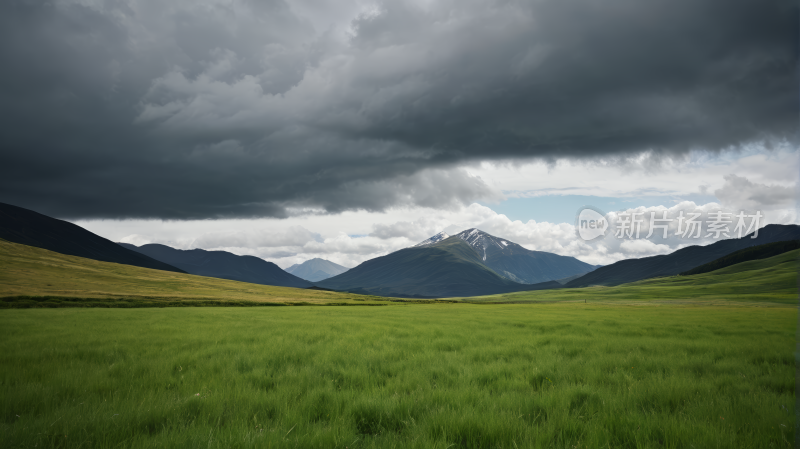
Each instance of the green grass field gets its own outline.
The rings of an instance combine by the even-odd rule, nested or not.
[[[93,261],[0,241],[0,306],[18,307],[246,304],[389,305],[393,307],[205,307],[118,309],[82,308],[0,310],[0,447],[104,447],[447,448],[789,448],[794,440],[795,386],[794,346],[797,317],[797,251],[704,274],[648,280],[622,286],[530,292],[462,299],[461,304],[411,303],[366,296],[256,285]]]
[[[573,448],[731,448],[790,447],[793,440],[795,307],[616,307],[576,304],[495,305],[450,304],[383,307],[322,307],[7,310],[0,312],[0,447],[94,447],[507,448],[542,447]]]

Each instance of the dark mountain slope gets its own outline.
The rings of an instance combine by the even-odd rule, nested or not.
[[[348,268],[329,261],[324,259],[314,258],[299,264],[293,265],[284,271],[311,282],[316,282],[344,273]]]
[[[122,247],[111,241],[90,232],[74,224],[53,218],[22,208],[8,204],[0,203],[0,238],[11,242],[40,248],[63,254],[101,261],[123,264],[174,272],[185,272],[176,267]]]
[[[774,242],[800,239],[800,225],[768,225],[761,229],[757,238],[753,239],[749,235],[739,239],[727,239],[705,246],[692,246],[681,249],[669,254],[636,259],[627,259],[599,268],[564,285],[567,289],[595,285],[612,286],[650,278],[675,275],[715,260],[742,249]]]
[[[469,245],[476,252],[482,263],[509,280],[525,284],[533,284],[582,275],[595,269],[596,267],[569,256],[562,256],[546,252],[529,250],[513,242],[493,236],[477,229],[472,228],[455,235]],[[450,236],[442,232],[416,245],[415,247],[432,246]]]
[[[223,251],[208,251],[200,249],[186,250],[180,250],[158,244],[149,244],[139,247],[124,243],[119,243],[124,247],[180,268],[190,274],[267,285],[303,288],[311,287],[311,283],[286,272],[275,264],[254,256],[241,256]]]
[[[456,237],[451,237],[432,245],[408,248],[364,262],[342,274],[317,283],[318,286],[338,290],[350,290],[385,296],[412,296],[437,297],[472,296],[526,290],[528,286],[519,284],[502,277],[484,265],[476,252],[464,241]]]
[[[800,248],[800,240],[791,240],[766,244],[752,247],[737,251],[708,263],[679,274],[683,276],[699,274],[710,272],[740,263],[753,260],[758,260],[770,258]]]
[[[594,270],[594,266],[583,262],[573,257],[557,255],[547,252],[529,250],[517,244],[473,228],[455,235],[470,245],[482,259],[484,264],[502,276],[519,283],[534,284],[584,274]]]

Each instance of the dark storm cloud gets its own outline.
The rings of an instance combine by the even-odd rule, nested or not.
[[[648,150],[670,155],[694,148],[716,150],[755,141],[796,140],[798,90],[796,74],[797,7],[790,1],[674,0],[616,0],[385,2],[363,11],[342,1],[339,17],[323,16],[311,1],[161,2],[144,0],[35,2],[10,0],[0,3],[0,121],[0,200],[63,217],[129,217],[192,218],[283,216],[300,209],[334,212],[351,209],[381,210],[396,205],[446,206],[493,195],[490,187],[454,167],[463,162],[488,159],[617,156]]]

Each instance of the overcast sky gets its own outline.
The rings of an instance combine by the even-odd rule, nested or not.
[[[797,76],[798,6],[790,0],[718,0],[350,1],[60,0],[52,1],[0,1],[0,121],[0,200],[78,223],[113,240],[169,243],[179,247],[221,248],[261,256],[286,266],[318,255],[350,266],[422,239],[440,230],[479,225],[528,247],[568,254],[596,263],[675,249],[681,242],[599,248],[570,240],[571,204],[594,198],[607,209],[711,207],[765,209],[771,222],[796,222],[798,94]]]

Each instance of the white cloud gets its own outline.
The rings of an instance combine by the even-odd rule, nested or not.
[[[655,212],[658,219],[665,212],[672,218],[699,212],[705,220],[710,212],[721,210],[735,215],[741,210],[761,210],[764,215],[761,226],[771,223],[799,223],[796,207],[796,180],[788,173],[797,168],[797,153],[793,151],[756,152],[710,156],[706,153],[694,153],[684,161],[646,161],[645,157],[630,161],[626,172],[612,166],[580,164],[563,160],[548,168],[544,162],[515,166],[508,164],[480,164],[454,174],[432,171],[421,176],[430,180],[412,184],[427,186],[420,196],[453,195],[450,191],[439,189],[453,179],[487,184],[493,192],[517,190],[532,194],[566,192],[599,195],[625,195],[635,191],[676,192],[674,204],[632,208],[628,212],[642,213],[641,240],[619,239],[613,237],[620,212],[609,213],[610,232],[599,241],[585,242],[577,237],[573,223],[556,223],[512,220],[488,207],[477,204],[446,209],[429,207],[396,207],[380,213],[363,210],[331,214],[306,213],[283,219],[167,221],[154,220],[78,221],[79,225],[110,239],[139,245],[154,242],[184,249],[195,248],[214,249],[259,256],[286,267],[318,256],[349,267],[415,244],[443,230],[451,234],[473,227],[520,244],[529,249],[576,257],[591,264],[608,264],[622,259],[668,253],[688,245],[712,243],[705,228],[701,239],[676,238],[677,220],[669,223],[669,237],[662,240],[659,229],[648,239],[650,213]],[[678,193],[702,192],[716,194],[719,201],[702,204],[680,200]],[[744,170],[745,166],[758,167],[754,170]]]
[[[145,236],[137,234],[132,234],[117,240],[122,243],[126,243],[131,244],[137,246],[141,246],[146,244],[155,243],[152,238]]]
[[[792,187],[796,185],[800,164],[797,149],[785,144],[771,150],[761,145],[751,145],[741,149],[717,153],[694,151],[685,155],[667,156],[650,153],[644,153],[630,157],[602,158],[587,160],[528,161],[484,162],[476,163],[468,168],[469,172],[484,179],[492,187],[503,192],[510,197],[528,197],[548,195],[586,195],[606,197],[663,196],[673,195],[679,203],[681,195],[708,194],[724,187],[725,177],[733,173],[745,177],[755,183],[768,183],[773,186]]]
[[[668,245],[660,244],[656,244],[648,240],[638,239],[640,240],[625,240],[620,245],[620,249],[629,254],[638,254],[648,256],[659,254],[665,254],[673,251]]]
[[[721,200],[723,204],[731,208],[749,210],[775,210],[791,208],[795,206],[797,201],[796,187],[792,186],[757,184],[743,177],[731,174],[724,176],[725,184],[714,192],[715,196]]]
[[[323,237],[300,226],[291,226],[281,230],[256,229],[206,233],[201,235],[194,239],[187,247],[192,248],[218,248],[225,247],[248,248],[276,248],[302,246],[312,242],[321,242]]]
[[[373,224],[371,234],[354,235],[338,232],[323,235],[297,225],[279,227],[273,222],[270,228],[204,232],[191,239],[187,238],[177,240],[158,236],[150,238],[136,234],[125,237],[121,240],[139,245],[146,243],[162,243],[184,249],[197,248],[228,251],[238,254],[255,255],[275,262],[284,267],[316,257],[327,259],[351,267],[370,259],[413,245],[442,230],[452,234],[473,227],[519,244],[529,249],[575,257],[592,264],[608,264],[619,260],[665,254],[690,245],[705,245],[717,241],[708,235],[709,214],[718,211],[731,212],[728,236],[734,237],[736,211],[715,203],[699,205],[688,201],[669,207],[663,206],[630,208],[623,212],[611,212],[606,215],[611,225],[605,237],[595,241],[585,242],[576,235],[574,224],[511,220],[487,207],[474,203],[457,211],[443,211],[435,216],[423,216],[414,221],[398,221]],[[703,224],[699,239],[675,236],[679,224],[677,218],[682,213],[686,218],[691,213],[700,213]],[[636,213],[642,220],[638,239],[633,236],[620,239],[615,236],[620,218],[623,213]],[[650,214],[655,213],[655,218],[661,218],[665,212],[673,221],[668,223],[668,238],[662,239],[662,230],[655,229],[652,238],[646,239],[650,229]],[[794,223],[782,210],[765,212],[760,226],[772,223]],[[432,213],[430,209],[413,211]]]

